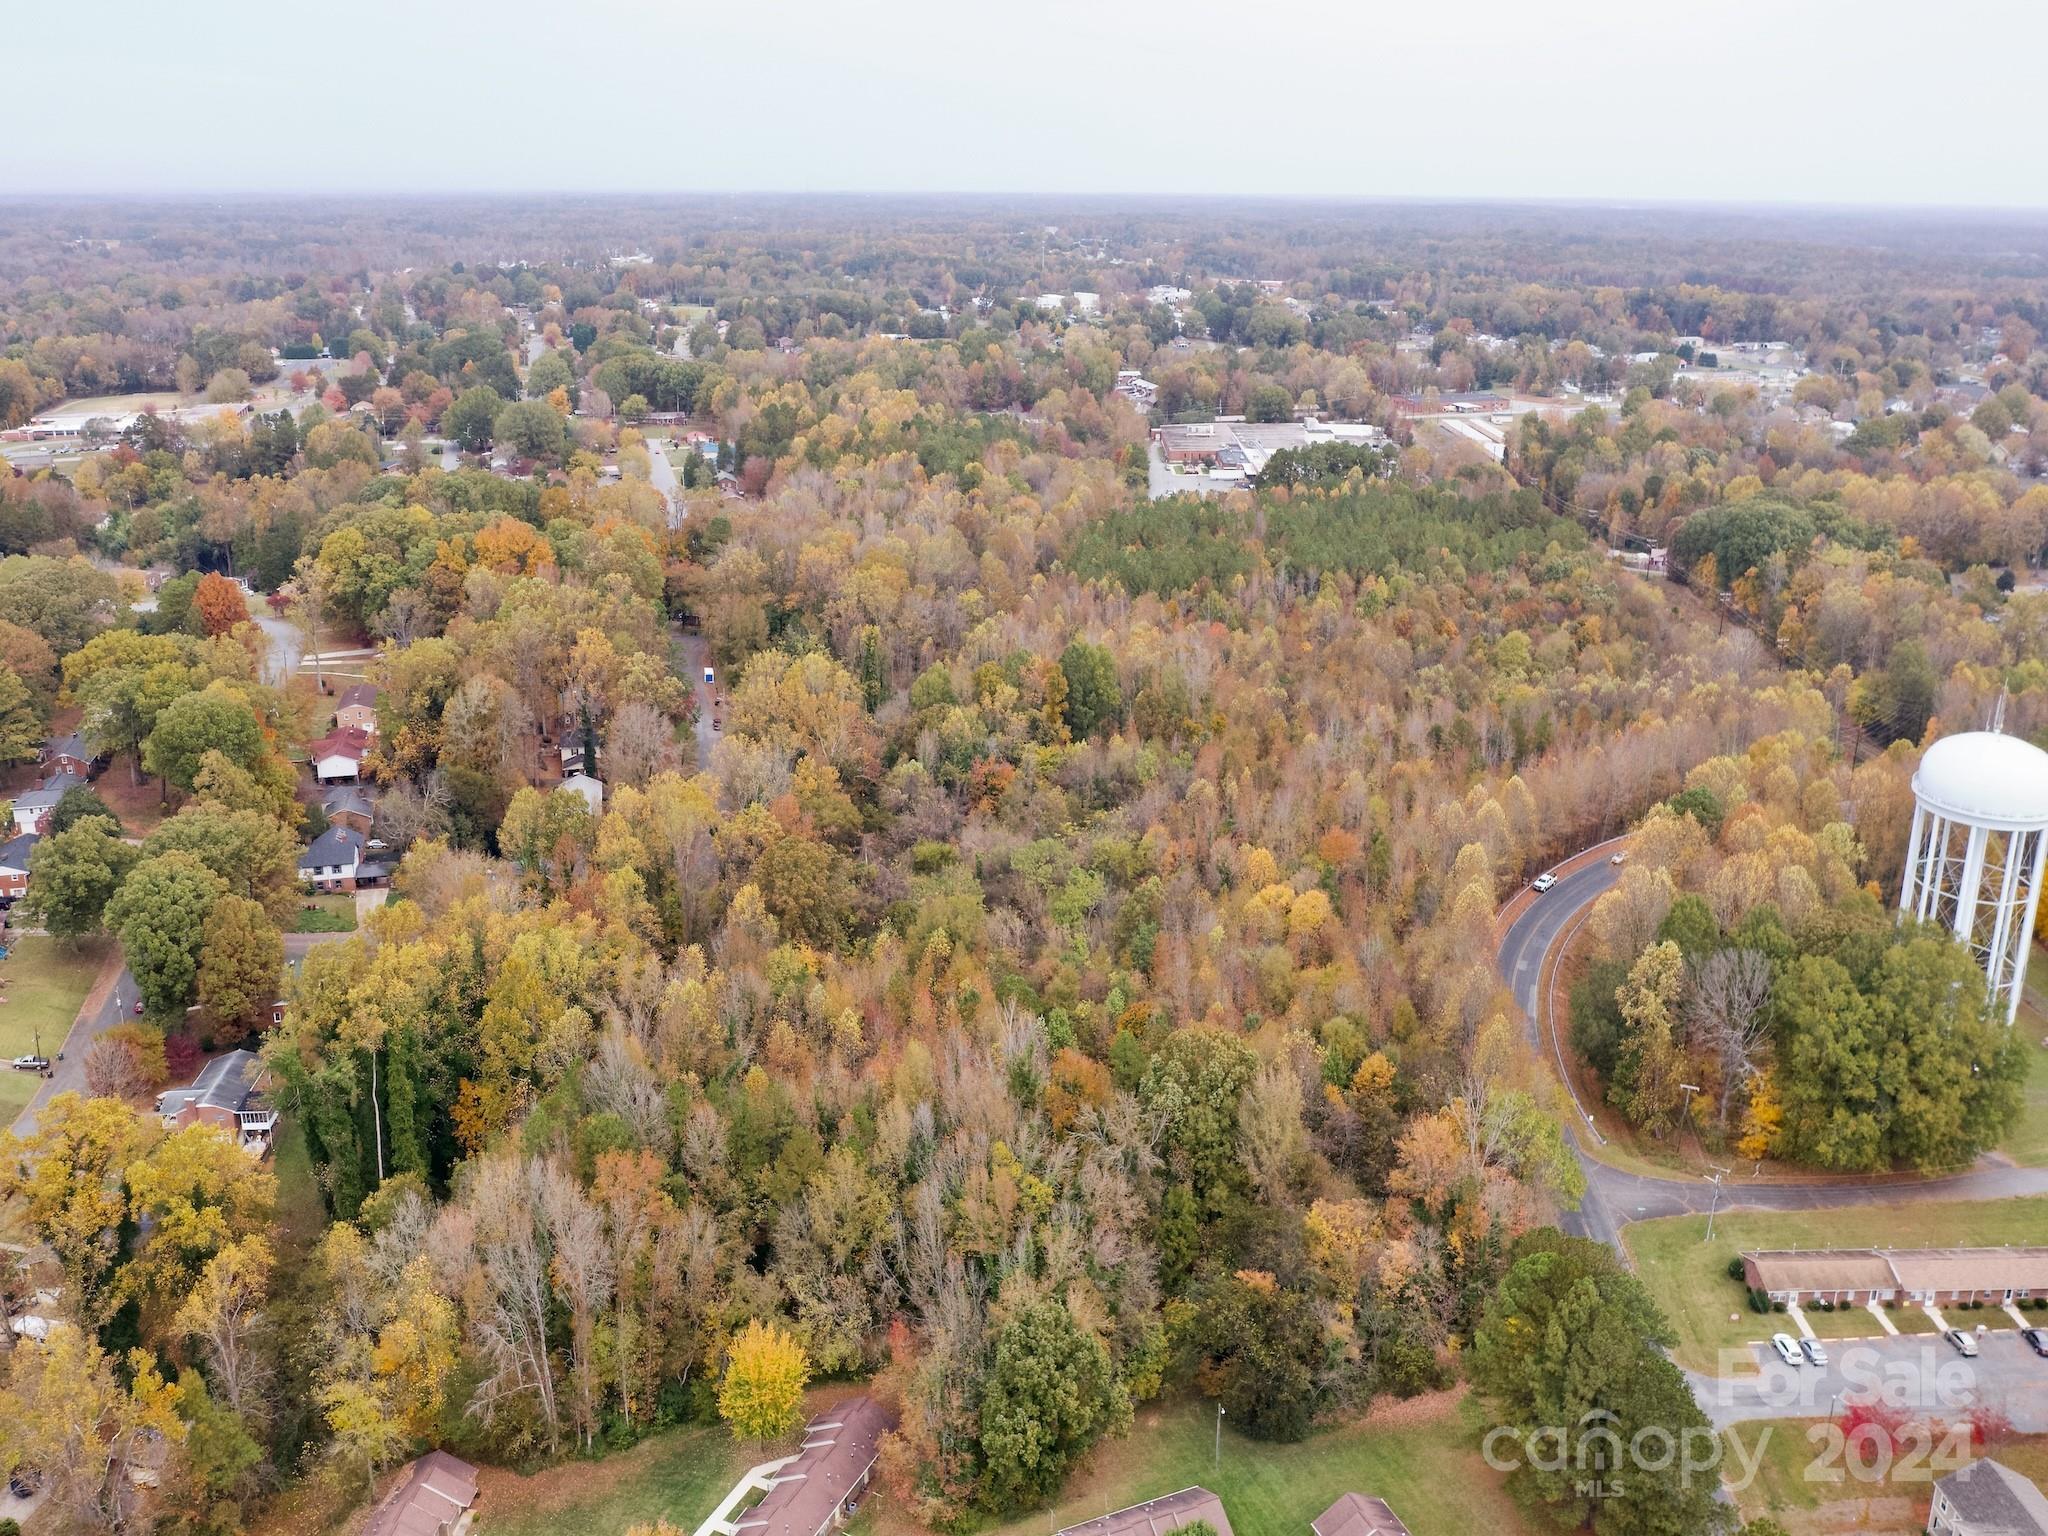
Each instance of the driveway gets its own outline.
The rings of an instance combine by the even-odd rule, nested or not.
[[[668,505],[667,526],[672,532],[680,528],[683,518],[683,509],[679,498],[680,484],[676,471],[667,456],[665,442],[660,439],[650,439],[647,444],[650,466],[649,482],[665,496]]]

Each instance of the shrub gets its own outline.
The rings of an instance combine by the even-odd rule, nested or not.
[[[1773,1301],[1771,1305],[1771,1310],[1775,1313],[1783,1314],[1787,1308],[1785,1302],[1781,1301]]]
[[[1726,1271],[1728,1278],[1739,1282],[1745,1280],[1746,1272],[1743,1258],[1738,1254],[1729,1259]]]
[[[1760,1314],[1766,1312],[1770,1305],[1767,1295],[1760,1289],[1752,1287],[1747,1291],[1749,1304],[1753,1311]]]

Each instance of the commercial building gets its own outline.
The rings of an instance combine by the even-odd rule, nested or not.
[[[1061,1530],[1057,1536],[1159,1536],[1198,1523],[1206,1523],[1221,1536],[1234,1536],[1219,1496],[1198,1484]]]
[[[1806,1303],[1816,1301],[1854,1305],[1888,1301],[1942,1305],[1968,1301],[2000,1303],[2048,1295],[2048,1247],[1993,1248],[1770,1250],[1742,1254],[1746,1285],[1776,1301]]]

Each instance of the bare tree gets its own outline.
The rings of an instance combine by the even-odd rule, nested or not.
[[[1716,951],[1696,966],[1685,1016],[1697,1043],[1715,1050],[1722,1070],[1716,1124],[1725,1131],[1735,1091],[1755,1073],[1759,1051],[1767,1032],[1766,1012],[1771,990],[1771,969],[1762,952],[1730,948]]]
[[[660,711],[643,701],[631,700],[621,705],[612,718],[605,739],[605,764],[608,778],[615,784],[639,787],[663,771],[680,771],[681,758],[674,726]]]
[[[594,1442],[598,1401],[598,1384],[594,1348],[595,1323],[600,1310],[609,1301],[615,1276],[614,1253],[606,1239],[603,1212],[586,1198],[572,1175],[551,1161],[539,1169],[540,1210],[554,1252],[549,1269],[555,1293],[567,1305],[571,1327],[571,1369],[574,1382],[577,1425],[586,1449]]]

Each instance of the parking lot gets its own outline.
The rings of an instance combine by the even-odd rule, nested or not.
[[[1979,1356],[1967,1360],[1939,1335],[1915,1334],[1889,1338],[1826,1341],[1827,1366],[1790,1366],[1781,1361],[1767,1341],[1752,1346],[1748,1359],[1729,1362],[1744,1374],[1726,1370],[1718,1377],[1692,1376],[1696,1397],[1717,1426],[1762,1419],[1830,1417],[1849,1401],[1879,1401],[1929,1417],[1953,1421],[1978,1407],[1997,1408],[2023,1433],[2048,1433],[2048,1359],[2036,1355],[2010,1326],[1978,1334]]]

